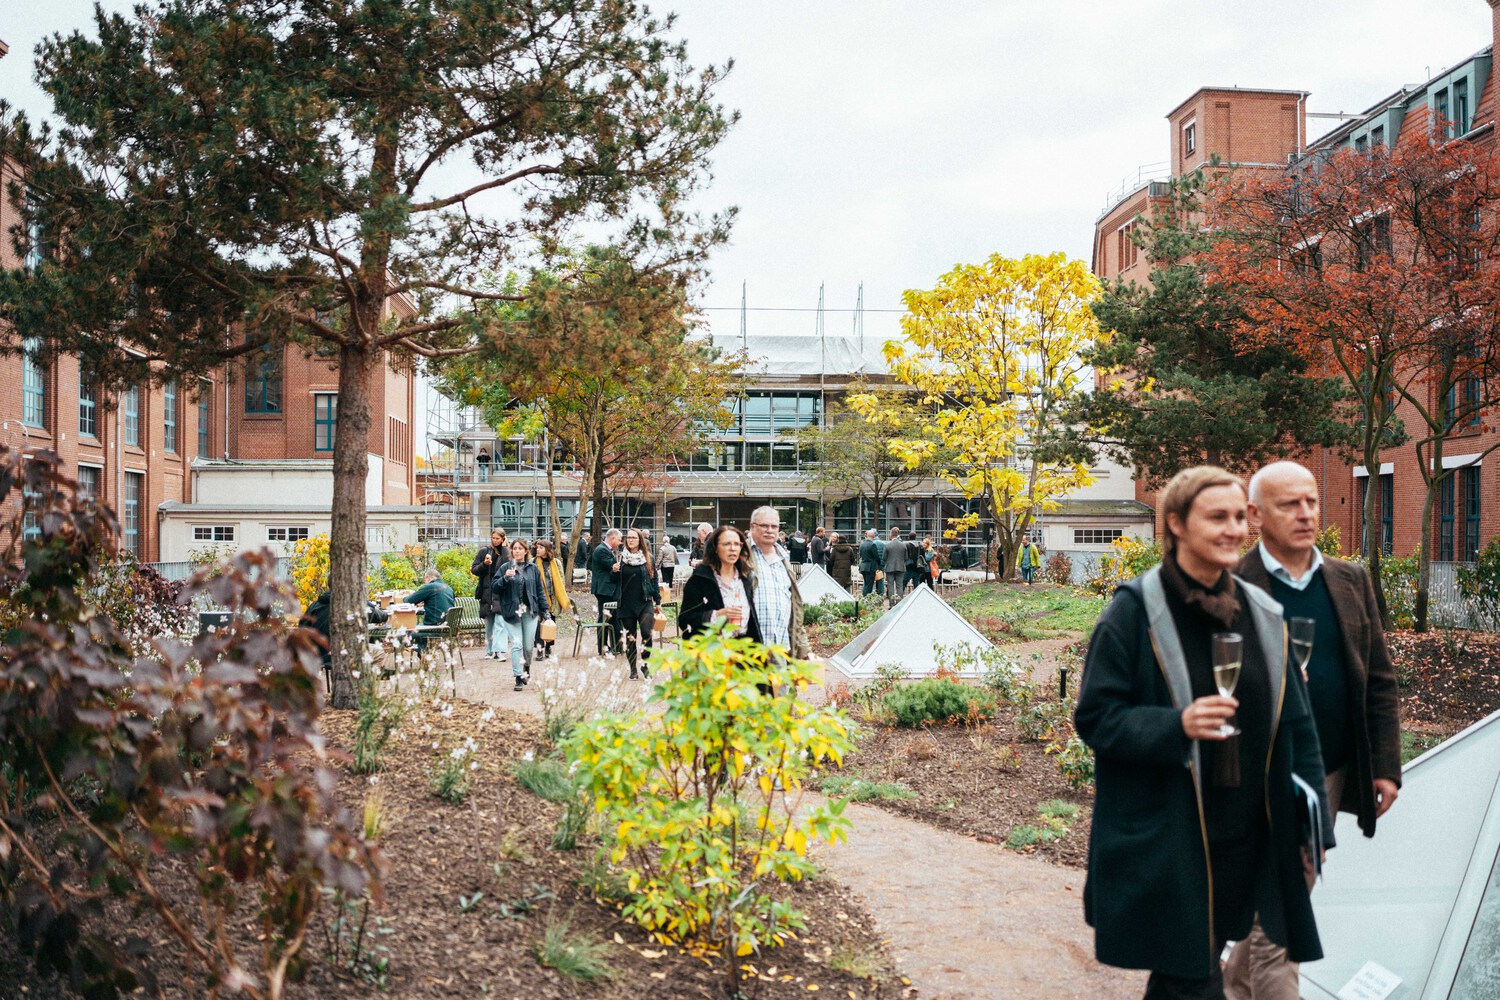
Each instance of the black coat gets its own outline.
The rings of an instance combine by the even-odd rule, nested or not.
[[[493,577],[492,593],[497,615],[509,622],[517,622],[520,618],[519,607],[524,603],[528,614],[545,618],[551,617],[539,570],[534,562],[528,561],[518,564],[508,560],[496,568]],[[506,571],[514,567],[519,571],[513,576],[507,576]]]
[[[828,571],[835,581],[846,588],[850,585],[855,552],[853,546],[846,542],[841,541],[830,548],[828,558]]]
[[[637,566],[622,562],[619,570],[618,615],[622,618],[636,619],[647,615],[660,601],[660,592],[653,569],[649,562]]]
[[[723,599],[713,569],[705,562],[696,566],[684,586],[680,611],[677,622],[683,637],[687,638],[707,628],[715,612],[724,609]],[[744,636],[760,642],[761,634],[755,607],[752,577],[744,575],[741,579],[745,589],[748,608],[748,618],[744,625]]]
[[[490,545],[485,545],[478,550],[471,565],[471,574],[478,578],[475,594],[482,617],[492,616],[495,612],[492,581],[495,569],[510,558],[504,550],[499,550]],[[491,556],[491,562],[488,566],[483,562],[487,553]]]
[[[867,538],[861,542],[858,550],[859,570],[862,576],[870,576],[877,570],[883,569],[883,556],[881,552],[879,542],[874,539]]]
[[[1096,753],[1096,793],[1084,901],[1086,921],[1096,929],[1096,954],[1101,963],[1196,978],[1207,977],[1218,961],[1210,902],[1208,840],[1201,809],[1199,754],[1181,726],[1186,674],[1174,685],[1173,653],[1182,661],[1174,627],[1151,614],[1142,578],[1122,585],[1101,618],[1089,644],[1075,721],[1079,735]],[[1255,891],[1258,914],[1268,937],[1288,948],[1292,961],[1313,961],[1323,956],[1303,874],[1292,772],[1322,792],[1323,776],[1316,731],[1299,674],[1287,669],[1285,633],[1277,603],[1243,580],[1240,588],[1274,642],[1262,644],[1271,699],[1265,715],[1272,727],[1271,754],[1260,768],[1245,761],[1243,778],[1265,781],[1270,833]]]
[[[591,574],[591,593],[607,600],[617,600],[619,591],[619,576],[612,568],[616,561],[615,551],[602,541],[594,550],[590,559],[589,567]]]

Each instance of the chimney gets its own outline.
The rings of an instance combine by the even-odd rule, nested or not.
[[[2,40],[0,40],[0,58],[3,58],[8,52],[8,45]]]

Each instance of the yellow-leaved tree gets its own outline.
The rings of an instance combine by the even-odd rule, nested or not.
[[[1090,372],[1079,356],[1105,337],[1090,308],[1101,286],[1085,264],[1056,253],[1011,259],[995,254],[981,264],[960,265],[941,277],[935,289],[904,292],[903,340],[887,342],[884,349],[896,378],[920,391],[924,403],[934,407],[933,437],[898,438],[890,443],[892,451],[912,466],[939,456],[938,475],[972,500],[982,499],[983,516],[992,519],[1006,577],[1013,573],[1020,544],[1040,513],[1054,508],[1056,499],[1093,482],[1086,464],[1071,460],[1049,461],[1040,447],[1048,431],[1058,427],[1068,403],[1085,388]],[[870,415],[881,405],[873,395],[851,397],[851,406]],[[980,512],[950,522],[950,536],[979,524]]]

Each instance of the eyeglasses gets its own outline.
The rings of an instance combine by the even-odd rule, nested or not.
[[[775,529],[779,529],[782,525],[778,522],[752,522],[752,526],[755,527]]]

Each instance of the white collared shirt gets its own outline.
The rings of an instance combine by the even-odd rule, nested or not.
[[[1310,584],[1314,574],[1323,565],[1324,557],[1321,551],[1314,546],[1312,553],[1312,557],[1308,570],[1300,577],[1293,577],[1289,570],[1268,551],[1262,540],[1258,545],[1260,556],[1269,575],[1295,590],[1304,591]]]

